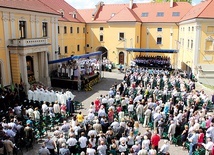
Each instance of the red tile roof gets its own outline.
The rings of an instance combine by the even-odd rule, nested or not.
[[[175,2],[173,3],[173,7],[170,7],[170,2],[164,2],[162,3],[138,3],[134,4],[133,8],[134,12],[138,15],[142,22],[162,22],[169,22],[167,23],[174,22],[179,22],[182,17],[192,8],[192,5],[187,2]],[[163,17],[157,16],[158,11],[159,12],[163,12],[164,13]],[[144,12],[148,12],[148,16],[146,17],[142,17],[142,13]],[[174,16],[171,14],[176,13],[180,15],[178,16]]]
[[[28,11],[43,12],[41,13],[55,14],[59,15],[59,13],[54,10],[46,5],[42,3],[38,0],[0,0],[0,7],[16,9],[24,10]]]
[[[129,9],[129,4],[104,4],[100,9],[94,21],[92,19],[92,14],[94,10],[95,9],[88,9],[78,10],[78,11],[82,16],[86,22],[87,23],[105,22],[114,21],[131,21],[152,22],[179,22],[180,20],[192,7],[189,3],[185,2],[174,2],[174,4],[172,8],[170,8],[170,3],[168,2],[164,2],[162,3],[134,3],[132,9]],[[157,17],[157,12],[164,12],[164,16],[162,17]],[[141,16],[143,12],[148,13],[148,17],[143,17]],[[173,12],[179,12],[179,16],[172,16]],[[114,14],[113,18],[112,14]]]
[[[214,12],[213,14],[214,10],[213,11],[214,7],[214,0],[206,0],[202,2],[192,8],[181,20],[182,21],[183,21],[196,18],[214,18]]]
[[[115,22],[122,21],[128,21],[132,22],[132,21],[136,22],[136,21],[140,22],[141,21],[135,13],[134,11],[126,7],[123,8],[123,9],[116,14],[111,17],[108,21],[109,22],[113,22],[117,21]]]
[[[65,21],[78,22],[85,22],[83,18],[81,16],[77,11],[77,10],[70,5],[66,2],[63,0],[40,0],[41,2],[45,4],[51,8],[53,8],[55,11],[60,12],[61,9],[64,13],[64,16],[58,19],[61,21]],[[76,18],[73,17],[73,13],[75,12],[76,14]]]

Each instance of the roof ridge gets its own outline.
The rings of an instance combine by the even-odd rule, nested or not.
[[[204,9],[199,13],[197,17],[199,17],[206,9],[213,0],[209,0],[211,1],[207,3],[209,4],[206,5],[206,7],[204,7]]]
[[[38,1],[49,8],[55,12],[60,15],[59,12],[56,11],[56,10],[44,3],[40,0],[38,0]]]

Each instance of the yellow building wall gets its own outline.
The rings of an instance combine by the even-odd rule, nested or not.
[[[214,22],[210,23],[205,22],[201,24],[201,43],[200,45],[201,49],[199,55],[199,63],[202,64],[214,64],[214,39],[213,41],[214,37]],[[213,29],[212,33],[211,31],[210,33],[211,29]]]
[[[67,57],[73,55],[80,55],[85,54],[85,32],[83,31],[86,31],[85,27],[85,23],[81,23],[67,22],[59,21],[59,25],[60,33],[58,33],[58,42],[60,49],[61,57]],[[67,33],[64,33],[64,27],[66,27],[67,31]],[[65,53],[65,46],[67,46],[67,53]],[[77,45],[79,45],[79,52],[77,49]],[[79,33],[77,33],[77,28],[79,28]],[[72,28],[72,34],[71,31],[71,26]]]
[[[114,63],[118,64],[119,60],[119,52],[123,51],[125,55],[126,58],[125,63],[128,61],[129,63],[132,58],[132,56],[128,56],[128,60],[126,55],[125,48],[129,48],[131,47],[136,48],[140,47],[140,25],[139,23],[129,22],[119,22],[117,23],[113,23],[91,24],[87,24],[86,44],[88,44],[88,47],[86,48],[86,52],[89,52],[96,51],[97,48],[101,46],[105,47],[108,51],[108,59]],[[119,40],[119,33],[124,33],[124,40]],[[103,39],[104,38],[102,42],[100,42],[100,35],[103,35]],[[136,44],[137,36],[139,36],[139,42],[137,43]],[[103,27],[103,30],[100,30],[100,27]]]
[[[7,47],[5,45],[4,30],[5,32],[3,25],[3,21],[4,20],[0,19],[0,58],[1,68],[2,82],[1,80],[2,84],[2,85],[6,85],[9,84],[10,81],[9,80],[8,76],[9,70],[7,69],[8,67],[7,63],[6,54],[7,50],[6,52]],[[0,11],[0,17],[2,17],[2,11]]]
[[[178,36],[179,32],[178,25],[177,25],[174,23],[143,23],[141,27],[141,48],[150,49],[170,49],[177,50],[178,48]],[[173,66],[174,67],[175,67],[177,60],[177,54],[158,53],[151,53],[147,52],[149,53],[136,53],[136,56],[142,55],[153,56],[165,56],[170,57],[171,63]],[[157,37],[161,37],[162,39],[162,44],[157,44]],[[162,32],[158,32],[157,30],[158,28],[162,28]]]
[[[194,56],[194,52],[196,44],[195,40],[196,30],[196,23],[187,23],[189,24],[180,25],[179,30],[179,57],[178,62],[179,68],[186,70],[186,65],[190,67],[194,66],[193,65]],[[191,45],[191,41],[193,41],[193,44],[191,48]]]

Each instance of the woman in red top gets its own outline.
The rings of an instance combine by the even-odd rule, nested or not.
[[[158,152],[158,146],[160,139],[160,137],[157,133],[157,131],[154,131],[154,133],[152,137],[151,138],[151,142],[153,149],[154,147],[157,152]]]
[[[66,114],[66,110],[67,108],[65,104],[63,103],[60,108],[61,108],[61,114],[65,116]]]
[[[98,97],[94,102],[95,106],[95,111],[98,112],[100,107],[100,101]]]
[[[122,108],[120,104],[119,104],[117,108],[115,109],[117,109],[117,113],[121,112],[122,110]]]
[[[202,129],[199,129],[198,143],[198,148],[200,148],[201,147],[203,142],[204,142],[204,134]]]

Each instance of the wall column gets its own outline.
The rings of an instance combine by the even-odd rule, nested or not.
[[[199,61],[200,46],[201,42],[201,27],[202,26],[198,25],[196,27],[195,43],[195,48],[193,62],[192,70],[193,74],[196,74],[197,73],[197,69],[196,69],[199,64],[198,60]]]
[[[43,52],[39,52],[38,55],[38,61],[39,67],[38,65],[39,73],[39,82],[40,80],[43,84],[44,80],[43,82],[44,78],[44,53]]]
[[[49,86],[51,85],[49,76],[48,63],[47,51],[43,52],[44,54],[44,80],[46,85]]]
[[[24,85],[25,91],[26,92],[29,90],[30,86],[28,82],[27,66],[26,59],[26,55],[24,54],[20,54],[20,65],[21,69],[20,67],[21,71],[21,75],[22,81]]]

